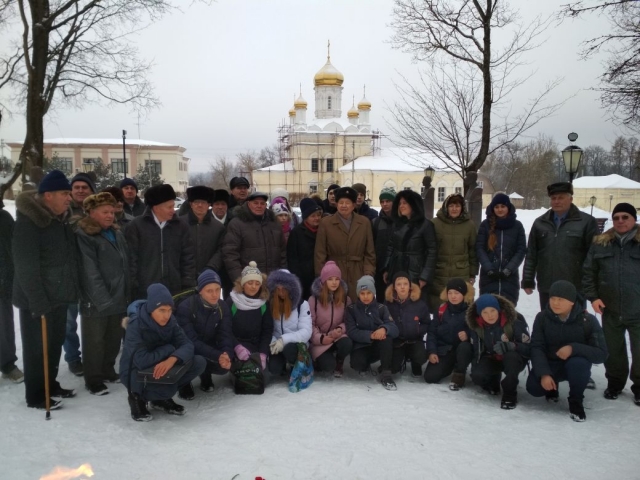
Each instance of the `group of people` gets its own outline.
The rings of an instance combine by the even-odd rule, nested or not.
[[[392,377],[409,366],[412,374],[434,384],[451,375],[449,386],[453,391],[463,388],[469,364],[472,381],[494,395],[502,391],[501,408],[516,408],[518,375],[532,361],[526,390],[550,401],[558,400],[558,382],[569,380],[569,407],[573,419],[584,421],[583,390],[589,385],[591,364],[604,362],[608,383],[604,397],[616,400],[630,375],[635,402],[640,405],[640,358],[629,367],[625,336],[628,330],[634,357],[640,350],[637,272],[640,268],[640,238],[635,207],[619,203],[613,210],[613,228],[598,237],[595,219],[573,206],[571,184],[562,182],[548,186],[551,209],[535,221],[528,239],[507,195],[495,194],[479,227],[470,220],[462,194],[448,195],[432,221],[425,218],[422,197],[413,191],[381,190],[379,215],[364,202],[366,186],[329,186],[326,199],[306,198],[300,202],[301,219],[293,211],[286,191],[250,192],[248,180],[238,176],[231,180],[230,192],[198,186],[188,188],[186,204],[176,213],[174,206],[176,195],[169,184],[148,188],[141,203],[133,179],[97,193],[90,177],[80,173],[70,181],[55,169],[44,177],[37,190],[24,192],[16,199],[17,221],[2,216],[3,262],[15,268],[2,268],[0,309],[3,332],[0,348],[2,376],[21,382],[23,374],[16,366],[11,302],[20,309],[25,389],[27,406],[57,408],[76,391],[61,388],[56,377],[62,348],[71,371],[84,377],[86,388],[94,395],[107,394],[110,382],[121,381],[128,389],[132,418],[150,420],[148,406],[179,415],[185,410],[171,399],[175,393],[187,400],[195,397],[192,380],[200,376],[200,390],[213,390],[212,374],[230,373],[239,389],[263,390],[262,372],[286,376],[308,348],[315,371],[342,377],[346,358],[360,375],[376,374],[386,389],[397,389]],[[525,319],[516,310],[521,287],[529,295],[537,287],[541,305],[530,335]],[[42,342],[43,325],[47,330],[49,358],[49,401],[45,396]],[[603,317],[604,334],[596,318],[584,312],[587,299]],[[82,326],[82,353],[76,331],[78,310]],[[156,381],[174,373],[180,378],[172,383]],[[474,302],[474,284],[479,271],[479,297]],[[124,342],[118,374],[114,365]],[[520,283],[519,268],[525,262]]]

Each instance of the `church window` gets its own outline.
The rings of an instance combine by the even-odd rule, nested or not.
[[[319,162],[318,164],[318,158],[312,158],[311,161],[311,170],[312,172],[316,172],[320,171],[318,169]]]
[[[332,108],[332,97],[330,96],[328,96],[328,101],[327,106],[328,104],[328,109],[331,110]]]
[[[326,161],[326,172],[333,172],[334,170],[334,159],[332,158],[327,158]]]
[[[438,202],[443,202],[445,199],[445,187],[438,187]]]
[[[462,187],[455,187],[455,193],[458,194],[462,194]]]

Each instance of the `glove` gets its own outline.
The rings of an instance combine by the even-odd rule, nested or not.
[[[250,357],[250,351],[243,346],[239,344],[234,349],[234,351],[238,359],[242,361],[247,361]]]
[[[499,278],[499,272],[493,271],[495,270],[491,270],[487,272],[488,277],[495,279]]]
[[[493,349],[494,353],[498,354],[499,355],[503,355],[510,351],[515,351],[516,348],[515,343],[511,342],[498,342],[494,344]]]
[[[260,353],[260,356],[262,368],[264,370],[266,370],[267,355],[263,353]]]
[[[508,269],[503,269],[500,273],[502,278],[508,278],[511,274],[512,272]]]
[[[270,350],[272,355],[276,355],[282,352],[284,347],[284,343],[281,337],[274,342],[273,341],[270,345]]]

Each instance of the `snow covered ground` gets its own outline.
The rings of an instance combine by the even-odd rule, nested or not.
[[[578,424],[568,419],[567,384],[561,384],[561,401],[555,406],[529,396],[524,389],[526,373],[521,374],[518,408],[510,412],[499,409],[499,398],[484,394],[467,379],[467,387],[459,392],[449,392],[447,384],[431,385],[412,379],[409,373],[397,377],[398,391],[386,392],[373,378],[360,379],[348,368],[343,379],[318,378],[308,390],[295,394],[288,392],[284,379],[271,381],[262,397],[234,396],[227,377],[215,378],[216,390],[208,395],[197,389],[195,401],[185,403],[189,413],[181,418],[155,412],[152,423],[136,423],[130,419],[124,386],[112,385],[109,396],[93,397],[84,389],[83,380],[70,374],[63,360],[59,379],[64,387],[78,389],[77,398],[65,400],[63,409],[52,412],[52,421],[45,421],[44,412],[27,409],[24,403],[24,387],[0,379],[0,478],[10,480],[36,480],[58,465],[74,467],[90,462],[97,479],[201,479],[246,480],[261,476],[266,479],[493,479],[574,478],[600,480],[611,478],[639,478],[640,412],[628,390],[616,401],[603,400],[602,393],[606,384],[602,365],[592,369],[598,389],[586,392],[587,423]],[[538,296],[522,294],[518,308],[531,324],[538,310]],[[545,210],[517,212],[527,231],[535,218]],[[20,334],[17,330],[19,366],[21,361]],[[13,202],[6,202],[9,211],[13,211]]]

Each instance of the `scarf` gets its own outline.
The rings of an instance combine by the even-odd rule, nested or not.
[[[304,223],[306,228],[311,232],[315,234],[318,230],[318,227],[315,227],[315,228],[311,226],[305,221]]]
[[[238,309],[244,311],[255,310],[260,308],[266,303],[266,299],[255,298],[251,298],[247,297],[244,293],[240,293],[235,291],[231,291],[230,294],[234,304],[236,305]]]

